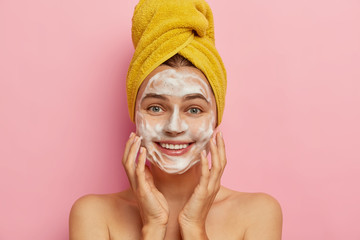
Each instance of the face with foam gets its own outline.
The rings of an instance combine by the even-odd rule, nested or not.
[[[207,149],[208,142],[212,136],[216,123],[216,105],[214,96],[204,74],[199,70],[193,67],[186,67],[174,68],[167,66],[159,66],[145,79],[140,88],[137,96],[135,117],[137,134],[143,138],[142,144],[147,150],[147,159],[164,171],[173,174],[182,174],[195,164],[200,161],[200,155],[201,151]]]

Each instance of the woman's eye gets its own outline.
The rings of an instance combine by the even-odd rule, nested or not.
[[[147,109],[153,112],[156,112],[157,113],[162,111],[161,107],[157,106],[152,106]]]
[[[201,113],[201,110],[198,108],[191,108],[187,111],[192,114],[197,114]]]

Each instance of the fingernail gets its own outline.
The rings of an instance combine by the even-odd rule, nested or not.
[[[222,132],[219,132],[220,137],[223,137]]]
[[[217,145],[216,144],[215,137],[213,137],[212,140],[213,144]]]
[[[131,138],[134,134],[135,133],[131,132],[129,138]]]
[[[140,149],[140,153],[143,153],[144,152],[144,148],[142,146]]]

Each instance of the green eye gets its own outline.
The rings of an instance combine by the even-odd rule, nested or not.
[[[192,114],[197,114],[201,113],[201,110],[198,108],[191,108],[187,111]]]
[[[163,110],[158,106],[153,106],[149,107],[149,110],[153,112],[157,112],[155,113],[160,112]]]

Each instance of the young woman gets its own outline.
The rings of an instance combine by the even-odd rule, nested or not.
[[[225,80],[218,75],[224,74],[222,63],[218,65],[214,60],[220,56],[212,54],[215,49],[210,49],[208,54],[196,54],[195,46],[203,50],[199,43],[209,48],[200,33],[185,41],[185,46],[178,38],[179,34],[171,35],[183,48],[179,50],[174,40],[163,49],[169,49],[172,56],[168,59],[169,52],[162,50],[163,54],[153,56],[154,50],[144,58],[140,56],[148,50],[141,48],[141,42],[146,34],[154,35],[152,43],[165,34],[163,30],[158,34],[153,34],[140,24],[141,32],[136,26],[138,16],[150,26],[152,21],[156,21],[157,14],[162,14],[159,21],[170,18],[182,7],[189,12],[195,10],[191,17],[199,12],[212,24],[208,6],[204,1],[174,0],[175,5],[170,6],[169,1],[153,0],[144,0],[139,3],[135,10],[133,21],[133,37],[136,48],[127,79],[129,111],[136,124],[136,132],[131,134],[126,144],[122,161],[130,184],[130,189],[119,193],[104,195],[87,195],[76,201],[70,213],[70,240],[135,239],[222,239],[276,240],[281,239],[282,217],[280,206],[276,200],[267,194],[259,193],[243,193],[234,191],[221,186],[221,177],[226,164],[225,144],[221,132],[216,131],[222,116]],[[175,17],[180,21],[181,29],[184,25],[184,18]],[[159,65],[159,58],[168,60]],[[147,158],[151,164],[149,168],[145,163]],[[208,161],[207,155],[211,155],[211,165]],[[169,41],[162,39],[161,44]],[[150,10],[150,18],[146,18]],[[136,37],[136,30],[140,36]],[[172,20],[171,25],[176,26]]]

